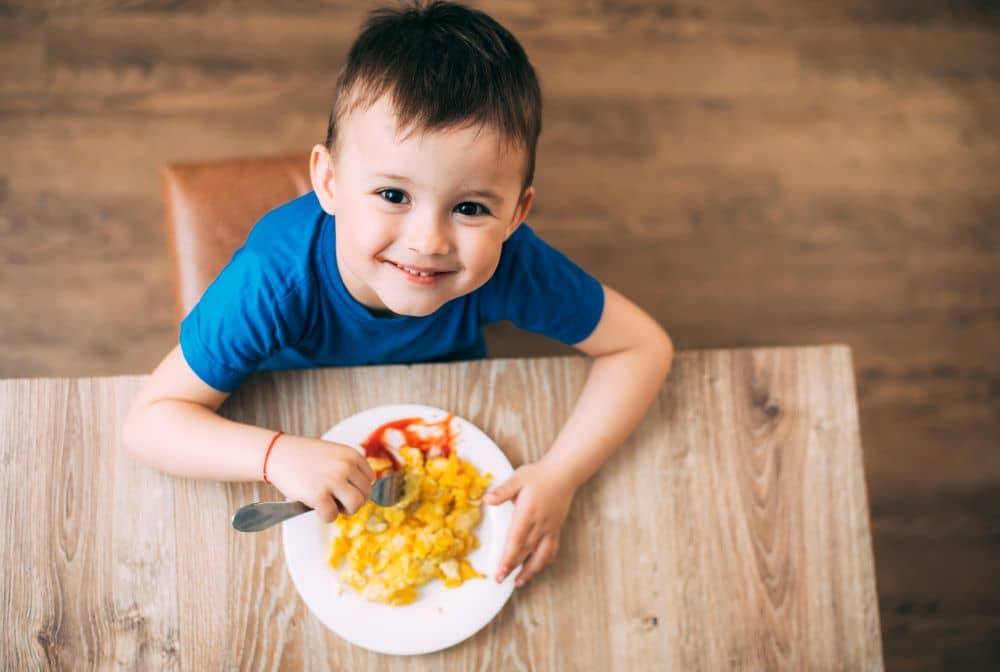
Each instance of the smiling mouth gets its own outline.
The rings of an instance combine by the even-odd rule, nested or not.
[[[444,270],[438,270],[409,266],[397,263],[387,259],[382,260],[412,276],[416,277],[427,278],[453,273],[456,271]]]

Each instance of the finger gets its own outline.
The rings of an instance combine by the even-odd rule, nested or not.
[[[511,571],[518,566],[528,562],[537,549],[539,543],[543,537],[540,531],[541,529],[538,524],[534,524],[523,543],[520,552],[510,564]]]
[[[514,498],[521,489],[521,484],[519,476],[515,473],[503,483],[491,491],[487,493],[485,497],[488,504],[497,505]]]
[[[519,516],[516,514],[510,529],[503,556],[499,565],[496,578],[497,582],[502,582],[507,576],[523,559],[527,552],[525,548],[525,542],[534,525],[527,516],[523,514]]]
[[[332,523],[339,515],[338,507],[332,497],[324,496],[313,502],[306,502],[313,507],[321,521],[325,523]]]
[[[522,587],[535,575],[553,561],[558,551],[558,541],[553,541],[553,537],[547,536],[542,539],[538,546],[530,555],[516,578],[515,583],[516,587]]]
[[[347,477],[348,483],[359,491],[365,500],[370,499],[373,482],[359,470],[355,469],[351,469]]]
[[[355,464],[361,475],[369,483],[375,482],[375,474],[367,460],[363,455],[358,454]]]
[[[526,555],[534,551],[542,540],[547,536],[544,532],[544,529],[542,525],[536,523],[532,529],[531,532],[526,539],[525,544]]]
[[[340,504],[344,513],[351,515],[358,511],[364,504],[367,498],[359,489],[349,482],[342,482],[335,485],[332,489],[333,496]]]

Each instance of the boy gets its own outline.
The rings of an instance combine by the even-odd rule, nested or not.
[[[668,336],[649,316],[610,288],[606,288],[533,234],[524,221],[534,198],[533,171],[541,118],[541,95],[535,73],[518,41],[487,15],[452,3],[436,2],[428,6],[372,12],[338,80],[326,143],[312,148],[310,168],[314,191],[265,215],[182,324],[178,344],[157,367],[131,408],[124,427],[124,443],[141,462],[181,476],[236,481],[264,479],[288,497],[313,507],[325,522],[334,520],[339,508],[352,514],[369,498],[373,473],[354,448],[233,422],[215,411],[248,374],[258,369],[454,360],[486,356],[480,325],[505,320],[572,345],[594,358],[591,372],[574,411],[544,459],[522,467],[485,497],[490,506],[514,499],[516,510],[496,579],[501,582],[520,564],[519,588],[553,559],[573,495],[636,426],[667,376],[673,352]]]

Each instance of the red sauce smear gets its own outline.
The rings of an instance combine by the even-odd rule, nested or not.
[[[430,423],[420,418],[405,418],[386,423],[374,430],[362,444],[366,457],[388,459],[394,467],[375,473],[378,478],[390,471],[402,469],[402,465],[388,448],[385,439],[385,433],[391,429],[400,431],[405,437],[404,445],[420,450],[427,456],[433,449],[437,456],[448,457],[452,450],[452,437],[451,422],[454,417],[450,414],[441,421]],[[428,432],[429,436],[424,436],[424,432],[415,431],[423,428],[440,427],[441,431],[432,433]]]

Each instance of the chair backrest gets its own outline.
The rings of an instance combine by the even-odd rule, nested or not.
[[[179,321],[193,308],[205,290],[245,240],[248,233],[257,220],[268,211],[311,190],[307,155],[263,157],[166,165],[161,172],[167,224],[173,267],[175,302]]]

